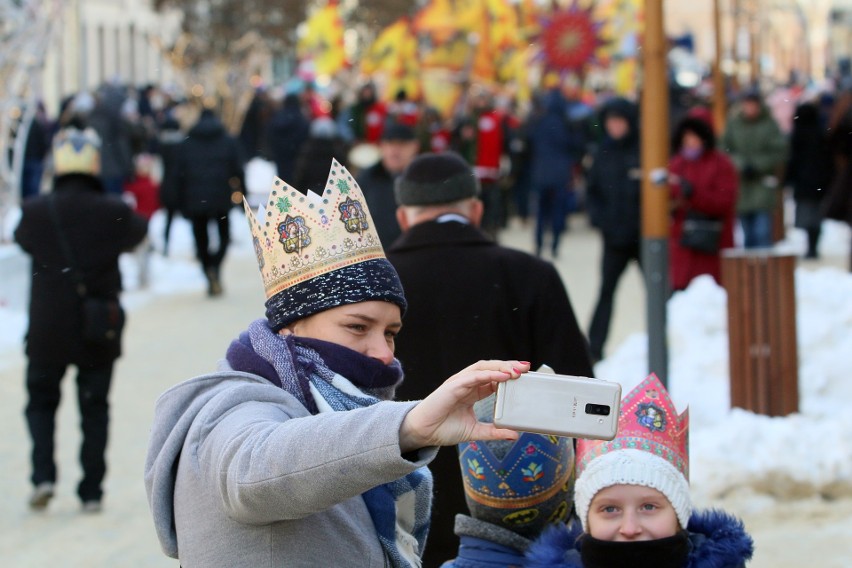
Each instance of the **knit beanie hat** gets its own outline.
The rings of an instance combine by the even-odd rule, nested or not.
[[[398,305],[404,314],[406,302],[398,274],[385,256],[362,192],[352,176],[340,163],[333,159],[325,190],[320,194],[309,191],[303,193],[275,177],[269,199],[259,207],[256,217],[244,200],[244,205],[266,294],[266,316],[271,329],[277,331],[300,319],[337,306],[368,301],[386,301]]]
[[[594,496],[601,490],[614,485],[636,485],[653,488],[665,495],[674,509],[681,527],[687,526],[692,510],[688,479],[688,411],[678,415],[666,389],[653,373],[624,397],[620,408],[618,434],[615,439],[606,442],[595,440],[577,440],[577,478],[574,501],[576,511],[585,531],[588,532],[588,512]]]
[[[548,524],[563,522],[570,515],[574,483],[574,458],[573,439],[528,433],[522,433],[517,441],[479,441],[463,443],[458,446],[460,463],[467,505],[472,517],[511,531],[526,538],[536,538]],[[495,398],[493,395],[476,403],[474,409],[478,419],[484,422],[493,422]]]
[[[398,205],[410,206],[446,204],[478,196],[480,189],[479,183],[472,169],[462,157],[452,151],[441,153],[425,153],[414,159],[397,179],[395,183],[395,197]]]

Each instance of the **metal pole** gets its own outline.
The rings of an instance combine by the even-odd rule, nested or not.
[[[713,0],[714,31],[715,47],[715,59],[712,70],[713,86],[713,120],[716,133],[719,135],[724,131],[727,111],[725,81],[721,66],[723,56],[722,29],[720,4],[720,0]]]
[[[647,295],[648,352],[649,371],[657,374],[663,384],[667,385],[668,363],[666,332],[666,303],[669,296],[668,255],[669,220],[669,192],[665,173],[669,157],[668,84],[666,69],[666,57],[667,53],[663,22],[663,0],[645,0],[645,26],[642,53],[644,77],[642,87],[641,112],[641,162],[643,174],[642,187],[642,256]]]
[[[761,40],[760,16],[759,9],[755,1],[750,2],[746,25],[749,33],[749,63],[751,88],[756,88],[759,86],[760,72],[760,60]]]

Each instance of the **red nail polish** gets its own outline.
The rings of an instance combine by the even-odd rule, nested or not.
[[[517,368],[514,368],[513,366],[513,371],[518,374],[522,374],[522,371]]]
[[[530,362],[526,361],[521,361],[519,362],[523,365],[528,365],[526,366],[530,365]]]

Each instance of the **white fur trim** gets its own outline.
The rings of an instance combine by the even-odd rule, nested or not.
[[[574,496],[576,512],[583,525],[583,529],[588,533],[588,513],[592,499],[601,490],[614,485],[636,485],[650,487],[659,491],[668,499],[675,511],[682,529],[686,528],[692,509],[688,482],[684,477],[671,463],[647,451],[632,449],[613,450],[592,460],[575,483],[575,492]]]

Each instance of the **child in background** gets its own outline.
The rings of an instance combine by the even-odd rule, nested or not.
[[[575,508],[579,522],[550,529],[529,548],[524,566],[532,568],[598,568],[602,567],[659,568],[741,568],[752,555],[753,544],[741,521],[721,511],[693,511],[688,486],[688,412],[679,416],[665,388],[655,375],[651,375],[625,396],[621,406],[617,438],[611,441],[577,440],[577,480],[575,486]]]
[[[155,212],[160,208],[159,195],[159,186],[153,178],[154,160],[153,156],[149,154],[138,154],[135,159],[135,170],[133,179],[124,185],[124,199],[129,202],[136,212],[149,221]],[[139,287],[144,288],[148,286],[150,269],[150,256],[153,249],[150,239],[146,237],[134,251],[134,255],[137,259],[139,266]]]

